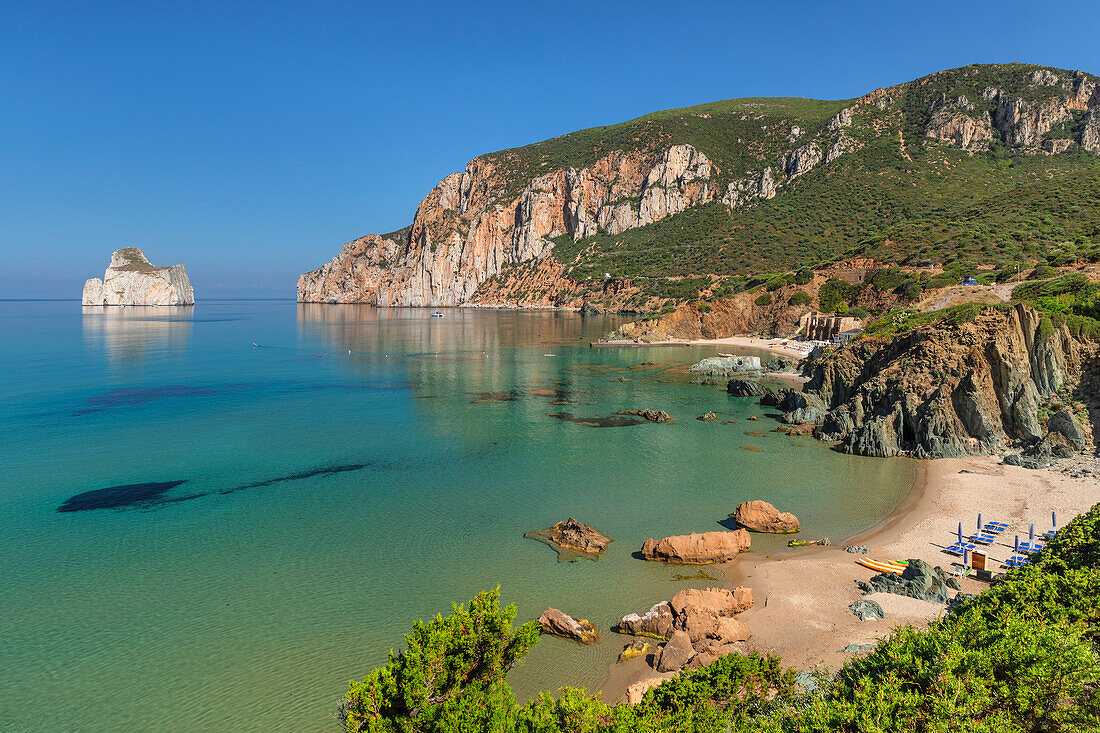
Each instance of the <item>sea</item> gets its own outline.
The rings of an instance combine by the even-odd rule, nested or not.
[[[627,640],[608,630],[624,613],[641,612],[680,589],[724,583],[722,570],[644,562],[637,554],[646,538],[725,529],[738,502],[761,498],[800,516],[803,538],[842,540],[881,521],[904,500],[916,476],[911,462],[846,456],[813,439],[775,433],[776,417],[752,399],[727,396],[723,386],[695,384],[685,367],[716,350],[702,347],[593,348],[588,345],[626,319],[564,312],[454,309],[435,319],[428,310],[224,300],[183,308],[83,308],[75,301],[3,301],[0,310],[0,730],[135,731],[336,731],[336,708],[348,686],[402,648],[411,625],[496,586],[522,623],[551,606],[595,622],[604,636],[593,646],[545,636],[509,678],[519,701],[568,685],[598,690]],[[560,562],[552,548],[523,536],[572,516],[615,538],[599,561]],[[752,554],[787,554],[786,537],[753,535]],[[664,409],[675,421],[660,424],[631,419],[619,409]],[[710,410],[718,420],[696,420]]]

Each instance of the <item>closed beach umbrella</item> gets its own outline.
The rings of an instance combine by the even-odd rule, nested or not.
[[[963,562],[963,567],[969,567],[969,550],[964,549]]]
[[[961,521],[958,525],[958,542],[961,543],[963,542],[963,534]]]
[[[1019,552],[1019,537],[1017,534],[1015,537],[1014,550],[1014,552],[1018,554]]]
[[[1029,523],[1029,542],[1033,543],[1035,538],[1034,531],[1034,523]]]
[[[1055,530],[1057,528],[1056,513],[1056,512],[1052,510],[1052,526]]]
[[[977,528],[980,532],[983,526],[981,513],[978,513],[977,524]]]

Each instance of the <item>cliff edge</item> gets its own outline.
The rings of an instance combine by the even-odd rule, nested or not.
[[[164,267],[158,267],[151,264],[144,253],[136,247],[127,247],[114,251],[103,279],[93,278],[85,281],[82,297],[82,306],[178,306],[195,304],[194,293],[184,266],[180,264]]]

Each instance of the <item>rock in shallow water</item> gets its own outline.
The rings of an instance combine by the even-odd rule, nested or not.
[[[642,547],[641,554],[646,560],[660,560],[671,563],[688,564],[706,564],[724,562],[734,559],[738,554],[749,549],[751,540],[748,532],[742,528],[734,531],[718,531],[666,537],[660,540],[649,538]]]
[[[525,537],[542,541],[558,551],[559,560],[569,561],[577,559],[577,555],[587,555],[594,559],[607,548],[612,539],[590,526],[571,517],[566,520],[558,523],[547,529],[530,531],[524,534]]]
[[[673,422],[673,417],[664,411],[649,409],[642,409],[640,410],[620,410],[617,414],[626,415],[632,415],[641,417],[650,422],[662,423]]]
[[[599,633],[595,626],[585,619],[577,619],[555,608],[549,608],[539,617],[539,622],[542,632],[566,638],[573,639],[583,644],[590,644],[599,641]]]
[[[780,512],[771,504],[762,500],[753,500],[739,504],[734,513],[730,515],[740,526],[751,531],[770,533],[797,533],[800,529],[799,520],[793,514],[786,512]]]

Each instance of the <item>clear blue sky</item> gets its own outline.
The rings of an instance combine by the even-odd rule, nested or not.
[[[408,224],[420,199],[437,181],[479,154],[664,109],[741,96],[848,98],[937,70],[978,62],[1023,61],[1100,72],[1100,3],[984,3],[585,2],[513,3],[204,1],[172,2],[6,2],[0,11],[0,297],[78,297],[84,278],[101,275],[112,249],[129,245],[143,247],[155,264],[186,263],[199,299],[220,296],[292,296],[297,275],[330,259],[343,242],[365,233],[391,231]]]

